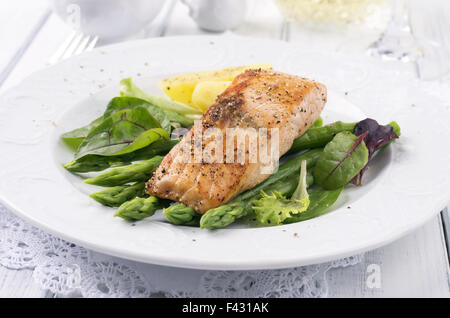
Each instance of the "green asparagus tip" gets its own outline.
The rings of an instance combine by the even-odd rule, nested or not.
[[[173,224],[178,225],[182,225],[197,226],[199,225],[200,215],[193,209],[182,204],[175,204],[163,210],[163,213],[168,221]]]
[[[162,203],[157,197],[152,196],[145,198],[137,197],[120,205],[119,209],[117,211],[114,216],[120,217],[126,220],[132,221],[135,220],[141,220],[148,217],[152,216],[158,209],[162,207]]]
[[[73,166],[76,162],[77,161],[71,161],[71,162],[63,164],[62,165],[64,168],[70,171],[71,171],[71,170]]]
[[[388,124],[393,128],[395,134],[399,137],[401,136],[401,129],[397,122],[393,121]]]
[[[112,207],[117,206],[117,204],[107,196],[100,192],[96,192],[89,195],[89,197],[90,197],[99,203],[106,206]]]
[[[90,178],[83,180],[83,183],[94,185],[95,185],[95,181],[92,180],[95,178]]]
[[[241,217],[245,215],[245,210],[243,206],[238,204],[229,204],[221,206],[216,208],[208,210],[200,219],[200,228],[205,229],[216,229],[225,227],[233,223],[236,219]]]
[[[104,189],[98,192],[90,194],[91,198],[104,205],[112,207],[117,207],[121,205],[125,202],[130,200],[138,196],[143,196],[144,194],[145,182],[140,182],[132,185],[117,186]]]

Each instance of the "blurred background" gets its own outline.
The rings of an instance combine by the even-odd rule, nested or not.
[[[450,18],[450,2],[445,0],[155,0],[16,0],[1,2],[0,7],[0,39],[3,47],[0,51],[0,84],[7,81],[14,82],[12,71],[18,62],[29,72],[96,47],[127,40],[164,36],[177,36],[197,34],[218,34],[231,32],[239,35],[286,40],[309,49],[329,50],[353,54],[364,54],[385,60],[395,60],[414,64],[418,76],[426,80],[443,78],[450,71]],[[34,62],[39,59],[40,63],[27,62],[27,47],[40,45],[32,49]]]

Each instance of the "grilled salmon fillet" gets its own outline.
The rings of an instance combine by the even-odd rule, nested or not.
[[[327,94],[326,88],[323,84],[303,78],[271,70],[249,70],[237,76],[229,87],[217,99],[177,145],[167,154],[160,165],[146,185],[148,194],[177,201],[191,207],[201,214],[228,201],[240,193],[255,186],[266,179],[276,169],[276,165],[259,160],[262,153],[258,153],[258,160],[251,160],[247,149],[239,162],[237,155],[232,160],[226,158],[227,152],[225,148],[228,128],[240,128],[258,131],[258,143],[261,139],[260,128],[267,128],[267,147],[259,150],[270,152],[269,148],[275,136],[279,138],[279,144],[276,161],[290,149],[295,138],[301,136],[319,116],[326,102]],[[215,160],[199,160],[195,155],[195,150],[204,150],[208,148],[210,156],[214,155]],[[213,134],[209,135],[205,131],[211,128],[223,136]],[[269,172],[261,173],[263,165],[269,166]],[[203,138],[199,139],[194,133],[204,132]],[[233,148],[238,144],[237,137],[233,139]],[[249,147],[249,139],[245,136],[245,146]],[[277,128],[278,136],[272,132],[271,128]]]

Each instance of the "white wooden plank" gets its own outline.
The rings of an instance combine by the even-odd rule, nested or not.
[[[16,270],[8,269],[4,267],[0,266],[0,298],[7,297],[19,298],[20,297],[31,297],[36,298],[45,296],[46,292],[42,290],[38,284],[36,284],[32,277],[32,270]]]
[[[448,207],[441,212],[442,231],[442,237],[444,244],[446,248],[446,255],[448,264],[450,264],[450,208]],[[450,265],[448,268],[447,276],[448,280],[449,288],[450,290]]]
[[[448,1],[436,0],[430,0],[426,1],[418,0],[411,0],[409,4],[410,19],[412,31],[423,52],[423,58],[417,61],[419,77],[425,80],[438,79],[450,73],[450,21],[448,18],[450,15],[450,5]]]
[[[48,60],[63,42],[66,37],[73,31],[60,19],[56,15],[52,14],[48,19],[45,24],[33,40],[19,62],[0,88],[0,93],[13,86],[16,85],[28,75],[47,66]]]
[[[343,269],[334,269],[328,273],[329,296],[334,297],[450,297],[447,275],[448,267],[448,261],[443,251],[444,247],[440,231],[440,217],[435,217],[423,227],[411,234],[385,247],[377,249],[366,254],[363,262],[355,266]],[[372,268],[367,268],[372,264],[379,266],[381,277],[381,288],[369,288],[366,282],[373,273]]]
[[[0,85],[5,79],[20,59],[37,32],[41,27],[49,13],[48,5],[46,1],[40,0],[30,2],[22,0],[12,2],[10,1],[4,1],[0,2],[0,38],[2,41],[2,48],[0,51]]]

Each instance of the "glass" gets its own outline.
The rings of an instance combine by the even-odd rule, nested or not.
[[[392,18],[385,32],[383,32],[380,38],[369,47],[369,54],[373,56],[378,56],[383,59],[388,60],[399,60],[405,62],[413,62],[419,59],[423,55],[422,51],[411,32],[409,13],[407,9],[405,0],[389,0],[392,12]]]
[[[323,27],[330,26],[334,27],[338,25],[344,26],[350,24],[357,24],[362,22],[369,16],[379,9],[380,6],[384,4],[385,0],[276,0],[277,3],[282,13],[288,20],[315,27]]]

